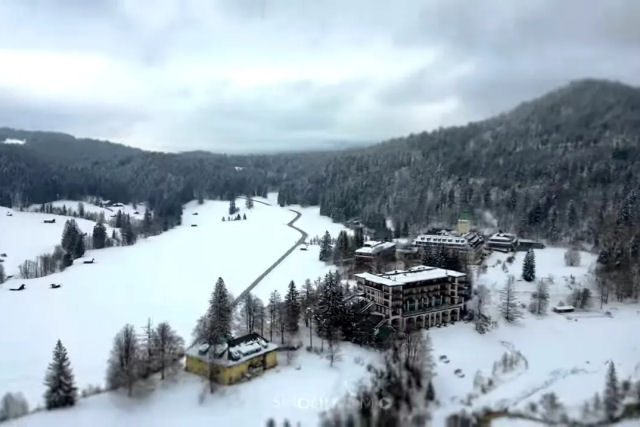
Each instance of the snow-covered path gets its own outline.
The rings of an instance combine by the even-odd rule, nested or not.
[[[286,225],[289,227],[299,232],[301,235],[300,239],[293,245],[279,258],[253,281],[234,301],[234,305],[238,304],[246,294],[252,292],[254,288],[278,266],[300,245],[305,242],[306,238],[308,237],[308,233],[293,224],[303,215],[298,211],[291,209],[289,209],[297,215]]]

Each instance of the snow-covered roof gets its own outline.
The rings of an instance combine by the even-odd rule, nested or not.
[[[517,237],[513,234],[505,233],[496,233],[489,238],[488,242],[491,243],[510,243],[515,241]]]
[[[469,232],[461,236],[452,234],[444,230],[437,234],[428,234],[418,235],[413,241],[414,246],[428,245],[433,244],[439,244],[449,246],[465,246],[474,243],[480,239],[477,233]]]
[[[360,248],[355,251],[356,254],[375,254],[395,247],[395,243],[391,242],[368,241],[365,242],[363,247]]]
[[[213,350],[213,359],[214,363],[229,366],[237,364],[269,352],[274,351],[279,347],[277,345],[269,342],[263,337],[256,333],[252,333],[233,339],[229,340],[225,343],[212,346],[206,343],[196,343],[187,350],[186,355],[197,358],[207,362],[211,360],[211,353]]]
[[[457,278],[466,276],[465,274],[457,271],[434,267],[430,267],[421,265],[405,270],[398,270],[387,272],[380,274],[364,273],[356,274],[356,277],[372,282],[388,286],[392,286],[403,285],[418,282],[441,279],[452,277]]]

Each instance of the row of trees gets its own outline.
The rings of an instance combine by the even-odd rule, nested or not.
[[[159,372],[161,379],[165,379],[166,374],[184,354],[184,341],[171,327],[167,322],[160,323],[154,328],[150,321],[145,325],[141,338],[136,332],[134,327],[129,324],[125,325],[115,337],[108,364],[106,377],[107,385],[110,389],[125,387],[129,395],[131,395],[135,384],[138,380],[148,378],[151,374]]]

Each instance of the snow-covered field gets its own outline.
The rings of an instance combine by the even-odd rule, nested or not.
[[[131,426],[141,427],[152,426],[203,426],[222,425],[245,426],[264,426],[271,417],[281,426],[286,418],[293,425],[313,426],[317,424],[321,412],[330,408],[348,392],[355,390],[361,379],[366,376],[367,363],[378,361],[375,353],[349,344],[342,344],[340,359],[331,368],[327,359],[300,349],[292,363],[288,365],[283,354],[279,354],[279,366],[250,381],[218,389],[214,394],[208,394],[208,384],[200,378],[185,372],[180,372],[176,379],[158,385],[156,390],[151,393],[130,398],[121,392],[106,393],[80,400],[73,409],[41,412],[14,421],[10,426],[81,426],[90,425],[94,427]]]
[[[158,236],[140,240],[132,247],[117,247],[87,252],[86,257],[97,259],[94,265],[75,265],[60,273],[33,280],[12,279],[0,286],[0,349],[12,348],[0,358],[0,394],[9,391],[21,391],[34,407],[42,402],[43,376],[55,342],[59,337],[68,348],[78,385],[82,388],[90,384],[102,384],[113,336],[126,322],[141,327],[149,317],[155,322],[167,320],[188,340],[197,319],[206,309],[217,276],[223,277],[231,293],[238,295],[300,237],[299,233],[285,225],[296,215],[288,209],[256,203],[252,210],[246,210],[241,199],[236,203],[249,218],[245,221],[220,221],[228,212],[228,202],[209,201],[202,205],[192,202],[184,208],[183,225]],[[316,278],[329,269],[318,261],[316,249],[306,251],[297,250],[255,289],[257,295],[266,296],[276,287],[283,293],[290,279],[301,285],[306,277]],[[55,224],[42,224],[41,216],[47,218],[52,215],[15,212],[8,220],[21,221],[20,226],[0,229],[3,239],[12,228],[16,233],[14,247],[19,237],[47,248],[59,242],[65,217],[59,217]],[[305,211],[299,221],[311,235],[322,233],[331,222],[328,218],[305,218],[309,213]],[[40,224],[57,228],[46,240],[39,230]],[[7,292],[19,283],[27,283],[27,290],[23,292]],[[86,232],[94,225],[91,221],[77,220]],[[64,284],[61,289],[52,290],[47,287],[52,282]],[[34,256],[43,251],[31,250]]]
[[[0,287],[0,348],[7,349],[0,358],[0,394],[9,391],[24,392],[32,407],[42,403],[42,380],[56,339],[60,338],[68,349],[79,387],[103,383],[106,362],[114,335],[126,322],[141,327],[149,317],[155,322],[168,320],[187,341],[197,318],[205,311],[216,277],[222,276],[231,292],[237,295],[299,239],[299,233],[285,225],[296,215],[287,208],[278,207],[272,194],[266,199],[272,206],[255,203],[253,210],[246,210],[240,198],[236,204],[248,217],[247,221],[223,222],[229,203],[210,201],[201,206],[193,202],[184,207],[183,225],[159,236],[141,240],[134,246],[91,251],[86,255],[97,258],[94,265],[76,265],[53,276],[27,281],[27,292],[5,292],[18,282],[13,279]],[[575,416],[584,401],[603,389],[606,363],[613,359],[621,378],[640,376],[640,342],[629,339],[640,327],[640,308],[636,305],[609,304],[604,310],[612,312],[610,317],[600,311],[596,294],[590,312],[561,315],[550,312],[542,319],[525,312],[524,318],[512,325],[498,319],[498,326],[481,336],[469,322],[431,330],[438,370],[434,383],[439,406],[434,411],[434,426],[443,425],[446,416],[462,408],[477,409],[484,407],[521,409],[552,390]],[[301,350],[290,366],[281,353],[279,367],[249,382],[220,389],[214,396],[203,392],[203,380],[181,371],[176,379],[157,385],[156,390],[129,399],[120,392],[106,393],[80,400],[74,409],[42,412],[14,421],[15,426],[84,425],[204,425],[217,424],[262,425],[270,418],[313,426],[322,412],[368,377],[365,364],[379,360],[379,353],[344,343],[341,358],[332,369],[323,357]],[[566,300],[575,284],[589,284],[594,257],[583,252],[581,267],[565,267],[562,248],[536,250],[537,277],[550,279],[551,306]],[[331,269],[318,261],[318,246],[310,246],[308,251],[295,250],[252,291],[265,300],[274,288],[284,294],[290,279],[301,286],[306,278],[315,279]],[[493,254],[487,259],[488,270],[475,280],[493,290],[490,309],[497,320],[498,291],[511,273],[519,279],[524,253],[518,253],[512,264],[505,264],[506,254]],[[25,251],[36,255],[59,242],[64,217],[53,226],[61,228],[45,239],[38,213],[16,213],[6,220],[25,221],[14,231],[41,245]],[[496,379],[497,386],[486,394],[477,393],[473,385],[475,374],[482,370],[489,377],[495,362],[507,351],[522,353],[527,366]],[[319,215],[318,207],[290,207],[303,213],[295,225],[314,237],[328,231],[335,236],[343,227]],[[528,303],[534,284],[516,280],[517,297],[523,305]],[[63,282],[61,290],[47,289],[50,282]],[[2,225],[0,231],[5,237],[12,227]],[[446,354],[447,363],[439,358]]]
[[[60,244],[65,222],[69,217],[31,212],[21,212],[0,206],[0,253],[8,254],[3,263],[7,275],[18,275],[18,266],[26,260],[34,260],[40,255],[53,252],[55,246]],[[95,223],[81,218],[76,218],[76,222],[82,231],[91,234]],[[42,222],[55,218],[56,222],[52,224]],[[12,216],[7,216],[7,212],[11,212]]]
[[[318,262],[319,253],[320,249],[318,245],[310,245],[306,251],[296,250],[265,278],[253,293],[264,301],[268,301],[269,295],[276,288],[283,296],[289,281],[294,280],[299,290],[307,278],[314,280],[335,269],[335,267]],[[302,215],[295,224],[299,228],[306,231],[310,238],[321,236],[327,231],[335,238],[345,227],[341,224],[333,222],[330,218],[320,215],[318,206],[303,207],[298,205],[290,205],[285,209],[292,209],[301,213]],[[269,193],[268,198],[256,198],[256,200],[267,202],[277,207],[277,193]]]
[[[462,408],[471,409],[462,402],[470,393],[477,392],[473,388],[474,377],[479,370],[491,375],[493,364],[508,350],[520,351],[526,360],[529,368],[521,368],[499,380],[496,388],[471,400],[472,410],[486,407],[524,410],[528,402],[538,402],[544,393],[555,392],[572,416],[580,417],[582,404],[597,392],[603,394],[607,361],[614,361],[620,378],[640,378],[640,341],[631,339],[640,329],[640,309],[638,305],[610,304],[603,309],[612,313],[612,318],[600,311],[598,298],[595,294],[589,311],[563,315],[550,312],[540,319],[524,310],[524,318],[512,325],[498,320],[499,326],[483,335],[476,333],[472,324],[459,323],[450,327],[431,331],[437,363],[437,376],[434,384],[441,406],[435,413],[434,425],[441,425],[448,414]],[[590,284],[590,269],[595,261],[594,256],[583,252],[581,267],[565,267],[564,262],[564,249],[548,248],[535,251],[537,277],[554,278],[549,287],[551,299],[550,308],[561,301],[567,303],[572,275],[577,283]],[[505,284],[508,273],[520,278],[524,253],[518,253],[508,272],[504,272],[501,265],[507,257],[503,254],[492,254],[487,261],[488,271],[478,277],[477,283],[485,285],[492,289],[492,309],[497,320],[498,289]],[[518,280],[516,284],[518,301],[528,304],[534,284]],[[440,355],[446,355],[450,363],[438,361]],[[460,368],[465,376],[461,378],[453,373]]]

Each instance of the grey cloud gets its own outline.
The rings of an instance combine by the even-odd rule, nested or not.
[[[17,0],[0,2],[0,49],[101,55],[128,69],[141,86],[151,81],[153,99],[128,99],[129,94],[123,90],[121,104],[106,103],[88,91],[85,100],[67,101],[10,92],[0,79],[0,125],[66,131],[89,136],[108,137],[134,145],[171,150],[204,149],[227,152],[294,150],[356,145],[424,129],[481,119],[504,111],[571,80],[586,77],[616,79],[640,85],[640,3],[634,0],[588,1],[522,0],[518,2],[454,0],[388,2],[383,0],[323,1],[279,0],[96,1],[66,0]],[[350,67],[350,56],[370,58],[362,68],[327,78],[285,73],[288,66],[305,70],[304,63],[321,57],[327,73]],[[284,69],[282,77],[247,84],[224,80],[253,67],[275,65]],[[224,65],[233,64],[228,76],[191,81],[186,77],[172,75],[181,64],[203,69],[203,77]],[[455,108],[422,117],[423,111],[448,100],[456,100]],[[99,82],[119,94],[119,80]]]

